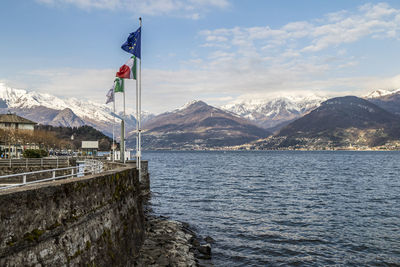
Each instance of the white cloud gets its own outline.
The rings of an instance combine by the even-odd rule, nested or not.
[[[152,69],[143,69],[142,84],[142,109],[155,113],[159,113],[174,109],[193,99],[201,99],[213,105],[222,105],[237,99],[251,99],[266,98],[272,95],[295,95],[313,93],[325,96],[356,95],[364,95],[373,89],[387,89],[400,88],[400,74],[395,76],[363,76],[341,77],[323,77],[328,67],[324,65],[315,65],[304,62],[300,65],[283,65],[279,67],[267,69],[247,69],[234,71],[225,69],[217,72],[213,69],[199,70],[180,70],[172,71]],[[109,69],[54,69],[50,70],[38,70],[22,74],[18,80],[24,83],[16,84],[6,82],[10,85],[64,97],[74,97],[82,99],[88,99],[100,103],[104,103],[106,94],[112,83],[115,70]],[[134,80],[127,80],[126,85],[127,108],[135,109],[135,84]],[[117,110],[121,110],[122,96],[118,96]]]
[[[200,13],[212,8],[225,8],[229,6],[228,0],[36,0],[36,2],[47,5],[54,6],[72,5],[85,10],[95,9],[114,10],[126,10],[137,14],[158,15],[172,15],[180,17],[189,18],[195,20],[199,19],[202,15]]]
[[[332,13],[314,21],[304,21],[292,22],[275,29],[268,26],[264,26],[244,28],[239,27],[229,28],[223,28],[212,30],[205,30],[199,33],[204,36],[209,48],[213,42],[221,46],[224,42],[240,47],[250,46],[255,42],[259,41],[263,42],[263,47],[267,49],[284,45],[304,43],[301,51],[306,52],[316,52],[334,46],[338,46],[342,44],[356,42],[362,38],[370,36],[385,38],[389,37],[393,38],[397,37],[397,31],[400,26],[400,10],[392,8],[386,4],[382,3],[377,5],[368,4],[361,7],[355,12],[343,11]]]
[[[398,10],[395,9],[390,7],[387,3],[379,3],[375,5],[369,3],[360,7],[359,9],[364,13],[366,17],[374,19],[377,19],[394,14],[398,14]]]
[[[326,19],[330,22],[337,22],[342,20],[348,15],[348,11],[344,10],[341,10],[341,11],[330,13],[329,12],[326,16],[325,14]]]
[[[80,97],[94,100],[99,102],[103,102],[102,90],[106,91],[107,88],[111,88],[115,74],[115,70],[111,69],[104,69],[100,70],[94,69],[83,69],[66,68],[62,69],[54,69],[48,70],[46,69],[36,70],[25,73],[25,77],[21,77],[20,80],[25,80],[29,82],[31,88],[38,90],[38,91],[50,93],[54,95],[68,97]]]
[[[203,53],[194,53],[192,57],[182,62],[178,70],[143,69],[143,109],[158,113],[173,109],[193,99],[201,99],[215,105],[221,105],[236,98],[251,97],[257,98],[263,96],[274,94],[317,92],[322,95],[334,96],[348,94],[363,95],[370,90],[380,88],[400,88],[400,75],[392,76],[378,73],[374,76],[351,71],[366,62],[364,58],[351,55],[352,50],[348,45],[371,38],[398,38],[398,29],[400,25],[400,10],[394,9],[384,4],[366,5],[353,12],[343,11],[326,15],[316,20],[292,22],[277,28],[268,26],[224,28],[200,31],[199,35],[205,42],[198,47]],[[111,85],[116,70],[66,69],[44,70],[32,72],[30,77],[21,74],[21,80],[44,92],[52,93],[57,92],[65,96],[77,96],[103,102],[105,93]],[[228,1],[208,0],[199,1],[189,0],[184,2],[179,0],[155,0],[147,2],[148,12],[161,12],[158,8],[170,13],[175,9],[192,11],[211,6],[225,8]],[[134,106],[134,83],[128,82],[127,100],[128,106]],[[171,5],[175,2],[183,4],[176,6]],[[85,2],[91,4],[93,0],[80,1]],[[51,0],[57,2],[63,0]],[[68,0],[74,2],[79,0]]]
[[[398,29],[400,25],[400,10],[394,9],[385,4],[365,5],[352,12],[344,10],[335,13],[331,13],[311,21],[295,21],[274,29],[269,26],[221,28],[210,30],[203,30],[199,34],[204,40],[204,48],[209,50],[209,62],[208,69],[212,71],[213,78],[218,73],[228,88],[225,93],[231,92],[236,95],[244,94],[249,95],[267,94],[275,92],[318,90],[326,93],[331,92],[357,92],[361,90],[369,90],[381,81],[384,85],[392,78],[378,77],[364,77],[358,73],[352,78],[348,71],[358,67],[365,58],[348,55],[348,47],[344,46],[367,39],[377,38],[381,39],[398,38]],[[216,78],[211,85],[223,92],[225,87]]]

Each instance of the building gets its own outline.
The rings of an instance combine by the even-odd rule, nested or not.
[[[19,116],[15,114],[13,114],[9,112],[10,113],[4,114],[0,114],[0,128],[11,129],[32,130],[33,132],[34,128],[34,127],[37,123],[34,122]]]
[[[84,154],[85,155],[97,156],[97,152],[99,147],[99,141],[82,141],[82,145],[81,147]]]
[[[18,132],[21,131],[34,132],[34,127],[37,123],[34,122],[9,112],[10,113],[4,114],[0,114],[0,130],[4,130],[3,131],[0,137],[0,154],[1,158],[15,157],[19,158],[22,153],[24,148],[31,148],[33,144],[21,144],[20,139],[18,136]]]

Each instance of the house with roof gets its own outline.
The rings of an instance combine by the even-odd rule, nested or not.
[[[13,129],[30,130],[34,131],[34,127],[37,123],[9,112],[10,113],[4,114],[0,114],[0,128],[7,129]]]
[[[20,157],[24,149],[32,146],[32,144],[23,144],[17,134],[22,131],[27,132],[32,132],[33,135],[34,128],[37,123],[9,112],[6,114],[0,114],[0,158],[16,157]]]

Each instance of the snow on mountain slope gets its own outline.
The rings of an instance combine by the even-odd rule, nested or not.
[[[396,94],[400,93],[400,89],[386,90],[382,89],[378,89],[378,90],[373,91],[370,93],[364,96],[364,98],[377,98],[389,95]]]
[[[25,90],[6,87],[4,84],[0,83],[0,97],[6,104],[8,108],[13,108],[26,109],[41,106],[57,110],[63,110],[67,108],[71,109],[78,116],[83,119],[85,118],[97,121],[104,122],[112,121],[111,109],[104,104],[99,104],[95,102],[91,101],[84,102],[74,98],[62,99],[49,94],[33,92],[29,92]]]
[[[0,82],[0,113],[9,110],[26,117],[34,121],[42,124],[59,125],[72,127],[76,127],[82,125],[88,125],[92,126],[106,134],[110,135],[112,130],[113,117],[112,108],[105,104],[101,104],[91,101],[85,101],[74,98],[63,99],[49,94],[11,88]],[[136,127],[135,110],[127,107],[126,127],[129,132]],[[142,111],[142,123],[155,116],[146,111]],[[122,112],[117,112],[115,122],[119,125]],[[117,130],[117,135],[120,133]]]
[[[327,99],[327,98],[314,95],[309,95],[305,96],[285,96],[274,98],[251,100],[244,100],[231,103],[223,106],[221,108],[237,114],[252,121],[265,128],[273,127],[286,121],[290,121],[299,117],[318,107],[321,103]]]

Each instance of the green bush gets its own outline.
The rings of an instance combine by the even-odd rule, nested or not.
[[[25,158],[41,158],[47,156],[48,154],[45,150],[33,149],[26,149],[25,151],[24,149],[23,156]]]
[[[40,149],[42,150],[39,150],[41,157],[47,157],[48,156],[48,152],[46,150]]]

